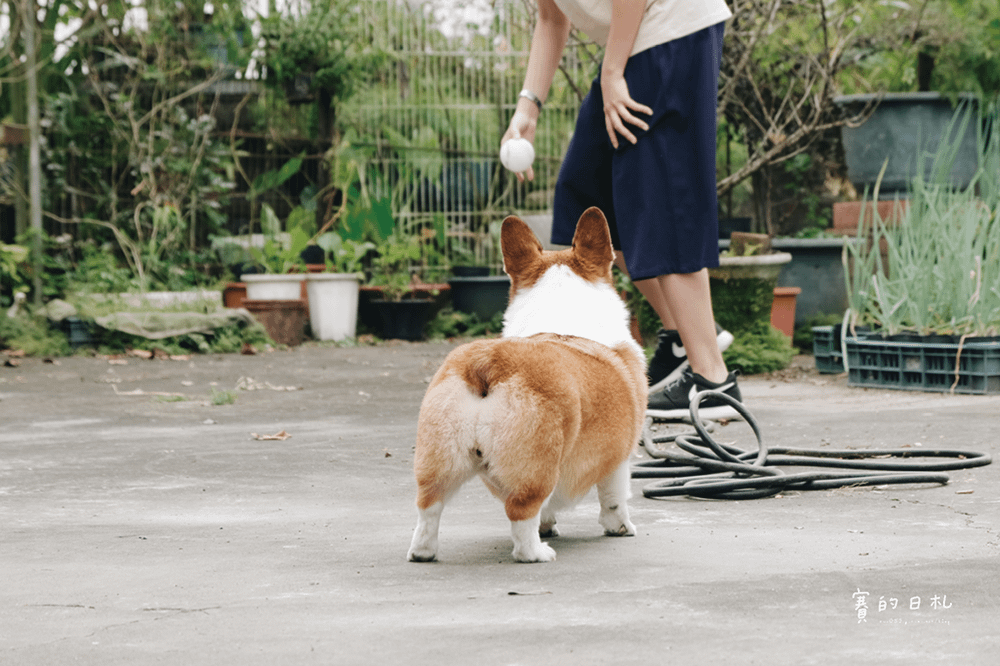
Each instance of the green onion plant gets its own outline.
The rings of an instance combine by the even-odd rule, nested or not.
[[[851,325],[867,325],[889,336],[907,331],[923,335],[995,336],[1000,334],[1000,127],[996,102],[981,116],[969,105],[959,106],[934,155],[920,154],[907,208],[901,212],[898,199],[892,220],[902,220],[895,225],[881,218],[875,205],[868,209],[866,195],[858,228],[859,242],[845,245],[844,260]],[[976,126],[979,167],[967,188],[956,187],[948,180],[962,139],[970,121]],[[877,203],[880,177],[870,199]],[[926,159],[931,159],[930,168],[925,171]],[[870,210],[870,225],[865,222]]]

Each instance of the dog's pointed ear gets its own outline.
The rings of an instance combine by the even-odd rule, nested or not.
[[[574,253],[582,260],[596,266],[607,267],[610,271],[610,265],[614,260],[614,252],[607,220],[602,211],[596,207],[592,207],[584,211],[577,225],[573,241]]]
[[[520,274],[529,265],[540,256],[543,250],[542,245],[528,225],[522,220],[515,216],[509,216],[502,222],[501,233],[501,247],[503,256],[505,272],[509,275]]]

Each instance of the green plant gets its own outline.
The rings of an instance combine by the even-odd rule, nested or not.
[[[0,312],[0,348],[5,348],[21,350],[28,356],[39,357],[65,356],[70,354],[71,350],[67,336],[61,331],[50,326],[48,321],[43,317],[32,315],[23,315],[11,318]]]
[[[376,250],[376,245],[369,241],[358,241],[342,238],[338,233],[328,232],[317,237],[317,244],[324,250],[327,265],[339,273],[356,273],[361,272],[364,260],[372,250]]]
[[[970,107],[958,109],[932,160],[929,180],[923,177],[926,157],[921,151],[911,186],[911,197],[901,224],[890,226],[876,214],[870,227],[859,220],[858,235],[869,242],[845,246],[845,274],[853,324],[871,325],[890,335],[910,330],[922,334],[995,335],[1000,333],[1000,157],[997,109],[993,109],[985,131],[979,131],[979,170],[966,190],[954,187],[949,179],[952,164],[967,123],[980,120]],[[871,199],[878,197],[877,183]]]
[[[383,242],[376,246],[377,255],[372,262],[372,277],[371,284],[383,287],[383,292],[386,299],[392,301],[400,301],[404,294],[411,289],[412,278],[410,272],[410,265],[420,259],[420,245],[414,238],[397,234],[392,234]]]
[[[460,337],[464,338],[485,336],[499,334],[503,327],[503,313],[498,313],[492,320],[485,322],[481,321],[475,313],[466,313],[457,311],[450,308],[443,308],[428,324],[425,330],[426,338],[434,340],[450,339]]]
[[[843,314],[829,313],[831,314],[819,314],[811,316],[800,326],[795,329],[793,337],[792,344],[803,353],[812,354],[813,350],[813,343],[814,335],[812,331],[813,327],[828,326],[839,324],[843,321]]]
[[[219,390],[212,387],[211,394],[211,404],[217,406],[226,405],[230,405],[236,402],[238,395],[236,391],[230,390]]]
[[[0,284],[4,290],[0,295],[0,306],[4,307],[9,306],[14,293],[28,291],[29,284],[24,278],[20,266],[28,260],[29,250],[26,246],[10,245],[0,242]]]
[[[265,80],[278,85],[293,84],[298,76],[310,76],[309,88],[326,90],[336,99],[344,99],[352,94],[357,79],[379,64],[385,56],[365,40],[364,25],[357,4],[341,0],[330,0],[318,4],[299,17],[276,14],[262,20],[262,36],[265,54],[261,64],[266,70]]]
[[[713,311],[718,324],[735,335],[744,331],[757,334],[767,331],[770,327],[770,313],[774,297],[773,293],[774,281],[754,278],[734,278],[729,280],[719,281],[712,279],[712,293]]]
[[[261,204],[261,224],[265,237],[263,247],[250,247],[249,252],[255,265],[269,273],[286,273],[304,269],[304,264],[300,254],[309,244],[311,237],[309,228],[300,224],[304,220],[309,221],[312,216],[290,215],[286,223],[287,240],[281,236],[281,223],[274,211],[268,204]]]
[[[225,220],[220,211],[232,187],[230,150],[218,137],[215,118],[220,99],[210,89],[245,62],[250,49],[239,47],[239,34],[246,24],[241,7],[230,3],[215,4],[211,22],[204,21],[205,4],[192,0],[146,0],[141,6],[144,21],[129,21],[134,9],[129,3],[112,0],[95,13],[76,3],[56,2],[47,7],[45,19],[50,31],[57,22],[76,31],[60,40],[60,46],[46,64],[48,84],[44,101],[47,218],[79,227],[72,232],[79,240],[116,243],[119,257],[135,274],[138,289],[197,283],[202,255],[199,247],[207,235],[218,231]],[[219,61],[224,49],[229,62]]]
[[[66,290],[70,292],[83,293],[118,293],[136,290],[139,286],[135,274],[119,262],[110,243],[99,244],[92,241],[80,243],[77,249],[77,259],[68,272]]]
[[[813,168],[813,158],[807,153],[800,153],[783,163],[784,170],[788,180],[783,186],[786,196],[797,202],[802,211],[803,218],[802,227],[796,234],[798,238],[814,238],[824,233],[831,223],[831,209],[822,205],[823,201],[816,189],[810,186],[809,177],[810,172]]]
[[[845,68],[838,82],[844,92],[884,92],[937,91],[947,95],[970,92],[989,98],[1000,92],[1000,0],[922,0],[918,2],[891,2],[871,3],[875,11],[859,14],[857,47],[849,54],[852,65]]]
[[[769,324],[767,327],[754,330],[744,330],[734,334],[734,341],[722,355],[729,370],[738,370],[744,374],[758,374],[782,369],[788,366],[797,351],[786,336]]]

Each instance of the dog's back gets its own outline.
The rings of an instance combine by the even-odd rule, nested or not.
[[[418,427],[415,467],[421,516],[410,553],[410,560],[433,559],[436,554],[437,521],[444,503],[468,479],[478,474],[494,494],[504,502],[515,543],[514,557],[523,561],[551,560],[555,553],[538,539],[538,531],[554,535],[555,511],[575,501],[596,484],[603,497],[600,523],[612,534],[633,534],[624,502],[627,497],[627,460],[640,436],[646,400],[645,357],[629,335],[626,310],[610,284],[611,247],[606,221],[594,208],[581,219],[573,249],[559,253],[543,253],[536,238],[522,221],[509,217],[504,223],[502,238],[506,268],[512,279],[511,304],[506,315],[504,339],[475,341],[452,351],[433,379],[422,403]]]

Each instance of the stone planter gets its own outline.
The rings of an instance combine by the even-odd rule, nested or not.
[[[786,252],[775,252],[768,254],[753,256],[720,256],[720,267],[709,269],[710,278],[726,281],[734,279],[750,279],[777,280],[783,266],[792,260],[792,255]]]
[[[858,127],[843,126],[842,136],[849,178],[859,192],[873,188],[884,163],[888,160],[887,168],[881,182],[880,191],[887,194],[908,191],[910,181],[916,174],[918,154],[922,151],[933,154],[955,113],[950,100],[934,92],[884,94],[869,119]],[[952,184],[965,188],[978,170],[977,131],[972,120],[966,128],[951,174]],[[879,95],[843,95],[833,100],[839,105],[859,112],[867,103],[878,100]],[[963,95],[962,100],[975,105],[974,95]],[[927,159],[924,166],[928,172],[931,167],[931,160]]]
[[[116,296],[124,306],[135,308],[141,308],[157,310],[185,304],[191,304],[196,307],[208,303],[217,304],[222,303],[222,292],[214,290],[203,290],[176,291],[150,291],[143,293],[121,293]]]
[[[774,293],[778,278],[783,266],[792,260],[792,255],[782,252],[754,256],[720,257],[720,267],[709,269],[714,314],[719,325],[736,335],[744,331],[751,331],[770,324]]]
[[[772,243],[773,248],[791,255],[791,261],[781,267],[777,287],[798,287],[802,290],[797,299],[795,317],[795,327],[800,326],[815,315],[832,314],[842,314],[848,307],[843,261],[844,244],[856,242],[853,238],[824,238],[820,239],[775,239]]]

